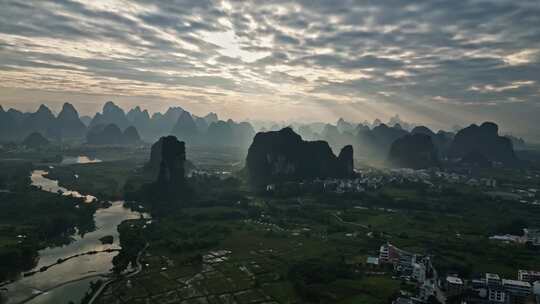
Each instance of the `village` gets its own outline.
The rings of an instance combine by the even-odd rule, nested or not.
[[[290,182],[278,184],[269,184],[265,187],[267,192],[286,191],[292,188],[301,192],[310,192],[359,193],[379,189],[387,185],[409,185],[414,184],[432,189],[439,189],[443,186],[453,185],[473,188],[482,191],[495,198],[511,200],[530,205],[540,205],[540,191],[531,181],[540,180],[540,172],[530,172],[524,179],[526,183],[520,182],[501,182],[495,177],[484,177],[479,174],[475,174],[469,170],[455,170],[423,169],[417,170],[406,168],[392,169],[370,168],[356,170],[354,178],[338,178],[316,179],[312,181]]]
[[[456,274],[449,273],[443,277],[439,277],[437,272],[432,263],[431,257],[411,253],[400,249],[390,243],[386,243],[380,247],[379,256],[367,258],[366,263],[370,265],[373,271],[390,266],[396,276],[405,281],[413,287],[413,292],[408,292],[401,290],[399,297],[393,301],[393,304],[438,303],[481,304],[505,304],[513,303],[529,304],[540,303],[540,271],[526,270],[518,270],[515,278],[504,278],[494,273],[486,273],[465,279]]]

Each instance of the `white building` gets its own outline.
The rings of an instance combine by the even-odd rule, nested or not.
[[[499,275],[497,274],[490,273],[486,273],[485,276],[485,281],[488,287],[498,287],[502,286],[502,281]]]
[[[536,281],[540,281],[540,271],[535,271],[519,270],[518,273],[518,280],[527,282],[532,283]]]
[[[367,256],[366,264],[369,265],[375,266],[379,266],[379,258],[377,257],[373,257],[369,256],[368,258]]]
[[[389,256],[389,244],[384,244],[380,246],[379,255],[379,261],[382,263],[387,263],[390,261]]]
[[[532,291],[532,287],[530,283],[522,281],[514,280],[509,280],[503,279],[502,282],[504,288],[507,293],[515,297],[526,297],[530,295]]]
[[[504,289],[498,288],[490,288],[488,291],[488,300],[493,303],[505,303],[506,299],[506,291],[505,293]]]
[[[488,300],[493,303],[504,303],[506,300],[507,296],[504,288],[503,289],[502,281],[499,275],[490,273],[486,273],[485,277],[485,281],[488,289]]]

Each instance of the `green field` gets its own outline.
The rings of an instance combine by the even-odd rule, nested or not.
[[[141,260],[142,271],[130,279],[123,279],[110,285],[99,299],[103,304],[118,300],[126,302],[149,301],[158,303],[166,301],[224,303],[274,302],[279,303],[308,303],[319,297],[324,303],[388,303],[404,285],[399,279],[392,279],[392,269],[382,267],[373,274],[365,263],[366,257],[376,255],[381,245],[388,242],[412,252],[431,255],[438,273],[455,272],[466,278],[476,273],[493,272],[514,280],[518,269],[536,269],[540,263],[538,251],[521,244],[506,244],[488,240],[491,235],[520,233],[524,227],[540,227],[540,207],[488,197],[481,190],[469,186],[441,184],[432,188],[420,184],[388,185],[376,190],[358,194],[303,194],[267,196],[251,192],[241,174],[233,174],[226,177],[192,177],[187,180],[193,191],[192,196],[172,202],[138,201],[155,217],[151,225],[137,220],[120,225],[123,253],[116,259],[115,266],[119,270],[135,260],[140,249],[149,244]],[[94,153],[104,158],[103,163],[46,167],[51,178],[58,179],[63,186],[104,199],[125,199],[126,190],[136,200],[138,187],[153,180],[140,169],[146,161],[141,150],[126,152],[124,159],[114,159],[115,151],[108,148]],[[38,212],[16,223],[7,218],[20,219],[23,213],[8,213],[0,228],[0,249],[18,247],[17,233],[30,234],[47,224]],[[192,151],[195,165],[208,170],[227,171],[241,166],[240,154],[233,151]],[[8,188],[15,192],[28,186],[26,173],[32,168],[31,164],[21,161],[3,165],[6,169],[0,180],[0,188]],[[54,218],[53,213],[69,219],[68,227],[78,219],[68,210],[50,208],[51,200],[57,195],[29,192],[16,198],[33,201],[28,210],[37,210],[46,205],[51,211],[46,217]],[[535,172],[497,170],[480,173],[486,176],[494,176],[506,183],[519,183],[529,186],[538,183],[538,179],[526,179]],[[226,252],[215,262],[208,256],[217,252]],[[36,244],[51,242],[53,238],[44,236]],[[15,210],[22,210],[21,205],[14,205]]]

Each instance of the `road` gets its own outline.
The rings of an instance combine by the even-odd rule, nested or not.
[[[343,223],[360,227],[367,230],[371,230],[370,229],[368,226],[368,225],[352,222],[344,221],[337,213],[333,213],[334,217],[340,222]]]
[[[117,277],[109,280],[103,283],[95,293],[89,301],[88,304],[93,304],[107,286],[119,279],[129,278],[134,276],[142,271],[142,265],[140,262],[142,255],[146,250],[149,246],[149,243],[146,243],[145,247],[139,252],[137,257],[136,259],[137,269],[134,271],[120,278]]]

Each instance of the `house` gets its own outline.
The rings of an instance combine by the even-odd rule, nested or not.
[[[425,264],[421,262],[419,263],[415,262],[413,263],[412,264],[412,273],[411,277],[417,281],[417,282],[422,283],[426,280],[426,273],[427,273]]]
[[[369,256],[371,257],[367,257],[366,263],[367,265],[376,266],[374,267],[379,266],[379,258],[377,257],[373,257]]]
[[[505,303],[506,301],[506,294],[505,290],[501,287],[496,287],[498,288],[489,288],[488,293],[488,299],[490,303]]]
[[[519,280],[515,280],[501,279],[499,275],[491,273],[486,273],[484,278],[471,281],[471,287],[475,290],[479,292],[480,297],[487,297],[488,302],[493,304],[504,303],[524,303],[527,298],[532,294],[532,287],[531,283]],[[461,282],[462,287],[463,282],[456,278],[447,278],[447,286],[454,285],[455,288],[459,288]],[[447,287],[448,291],[451,288]],[[447,292],[450,296],[450,291]]]
[[[540,271],[533,271],[523,270],[519,270],[518,273],[518,280],[527,282],[532,283],[536,281],[540,281]]]
[[[412,273],[413,269],[413,264],[416,263],[416,256],[413,254],[405,251],[399,250],[398,253],[399,254],[398,261],[396,265],[396,270],[403,273]]]
[[[502,281],[499,275],[497,274],[490,273],[486,273],[485,276],[485,281],[488,287],[489,288],[494,287],[498,287],[502,285]]]
[[[522,281],[515,280],[511,280],[503,279],[502,281],[503,287],[507,294],[509,296],[513,303],[522,303],[532,292],[532,287],[530,283]]]
[[[379,261],[381,264],[388,263],[394,264],[398,262],[402,251],[396,247],[389,243],[388,243],[381,245],[379,252]]]
[[[459,277],[455,276],[447,276],[445,281],[446,293],[447,296],[454,296],[459,295],[463,292],[464,284],[462,280]]]
[[[526,228],[528,229],[524,229],[524,238],[525,238],[527,243],[531,244],[533,246],[540,246],[540,229],[534,229]]]
[[[485,273],[485,282],[487,286],[488,292],[488,299],[490,303],[505,303],[507,298],[506,292],[503,286],[502,281],[499,275],[490,273]]]
[[[389,243],[381,245],[379,252],[379,258],[378,260],[380,264],[392,264],[396,272],[403,277],[411,278],[421,284],[425,282],[428,276],[428,272],[432,269],[431,261],[429,256],[423,256],[411,253],[396,247]]]

